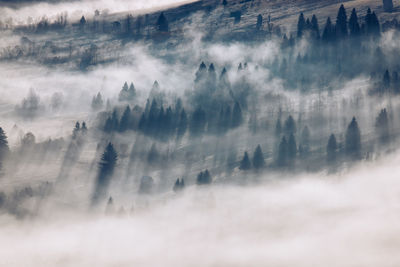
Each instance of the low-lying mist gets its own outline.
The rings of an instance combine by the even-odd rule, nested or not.
[[[292,178],[291,173],[277,179],[265,173],[260,184],[250,183],[246,186],[220,186],[190,187],[182,193],[164,195],[148,203],[146,210],[135,204],[121,212],[117,199],[107,212],[108,216],[67,211],[49,207],[38,217],[32,220],[16,220],[6,215],[0,216],[1,264],[6,266],[203,266],[397,266],[400,262],[398,251],[400,229],[398,223],[398,216],[400,209],[400,189],[398,177],[400,155],[382,158],[374,163],[362,163],[347,173],[327,176],[323,173]],[[144,200],[137,199],[137,203]]]

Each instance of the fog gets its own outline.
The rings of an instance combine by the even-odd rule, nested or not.
[[[27,2],[0,9],[6,15],[0,18],[0,214],[0,265],[11,266],[381,266],[399,266],[398,214],[400,199],[398,173],[400,125],[399,24],[394,20],[386,21],[371,9],[361,16],[340,6],[334,25],[324,17],[305,18],[300,14],[296,32],[286,31],[297,26],[284,25],[276,13],[273,18],[261,16],[257,2],[203,2],[181,7],[177,1],[56,1],[50,2]],[[28,15],[47,18],[27,20]],[[318,14],[326,12],[320,7],[314,11]],[[368,9],[361,0],[360,10]]]
[[[294,266],[326,265],[331,266],[398,266],[400,259],[397,252],[399,241],[398,215],[400,206],[398,172],[399,155],[391,155],[390,159],[386,158],[373,164],[367,163],[356,167],[346,174],[327,176],[323,174],[307,175],[294,178],[290,176],[274,180],[273,176],[267,175],[268,182],[244,187],[232,186],[215,186],[205,189],[192,188],[176,196],[161,196],[146,210],[136,209],[132,212],[128,210],[123,214],[105,217],[65,214],[55,211],[33,220],[17,221],[5,215],[1,217],[0,239],[2,243],[1,263],[10,266],[129,266],[133,265],[148,266],[249,266]],[[119,203],[115,202],[116,210]]]

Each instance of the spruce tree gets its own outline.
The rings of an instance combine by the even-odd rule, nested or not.
[[[320,34],[318,20],[316,16],[317,15],[313,15],[311,21],[311,26],[312,34],[314,38],[314,39],[318,39],[320,38]]]
[[[389,121],[387,113],[386,108],[381,110],[376,120],[375,126],[378,137],[381,144],[387,144],[390,138],[389,127]]]
[[[261,30],[263,21],[263,18],[261,14],[260,13],[257,17],[256,29],[257,31]]]
[[[360,35],[361,31],[360,26],[359,24],[357,15],[356,10],[357,9],[353,8],[349,21],[349,27],[350,35],[353,37],[357,37]]]
[[[284,130],[287,135],[290,135],[291,133],[295,134],[296,132],[296,124],[292,116],[290,114],[285,122],[284,126]]]
[[[345,146],[345,151],[347,156],[352,159],[357,159],[361,158],[361,136],[357,121],[355,117],[353,117],[352,120],[347,129],[346,135]]]
[[[335,37],[335,30],[332,24],[330,17],[328,17],[326,22],[324,30],[322,36],[322,40],[326,42],[331,42],[335,40],[334,35]]]
[[[278,149],[277,165],[280,166],[285,166],[287,162],[288,146],[288,144],[286,140],[285,136],[283,136],[280,142]]]
[[[339,38],[343,38],[347,36],[348,31],[347,30],[347,18],[346,11],[343,4],[342,4],[339,9],[337,16],[336,23],[336,34],[337,34]]]
[[[327,148],[327,162],[329,163],[333,163],[336,161],[337,147],[337,142],[334,134],[331,134],[328,141]]]
[[[2,162],[5,157],[6,157],[10,150],[9,151],[9,147],[7,137],[3,129],[0,126],[0,167],[1,169]]]
[[[187,128],[187,117],[186,113],[184,109],[181,110],[179,121],[177,131],[177,140],[179,140],[183,137],[186,132]]]
[[[211,176],[208,170],[203,171],[205,172],[200,172],[197,177],[196,181],[197,185],[204,185],[211,184],[212,180]]]
[[[158,31],[163,32],[168,32],[169,30],[169,25],[167,20],[163,12],[162,11],[157,20],[157,22],[156,24]]]
[[[253,157],[253,167],[257,170],[262,169],[265,165],[264,156],[262,152],[261,146],[259,144],[254,152]]]
[[[305,29],[306,24],[305,20],[304,15],[302,12],[299,16],[298,20],[297,29],[297,37],[300,38],[303,36],[303,33]]]
[[[243,158],[240,163],[239,169],[242,170],[247,171],[245,170],[250,170],[251,168],[251,163],[247,152],[248,151],[244,152],[244,154]]]
[[[92,201],[92,204],[96,204],[99,201],[105,198],[114,170],[117,160],[117,153],[114,148],[111,142],[109,142],[101,158],[99,165],[99,172],[96,180],[95,189]]]
[[[232,118],[232,128],[236,128],[236,127],[240,126],[243,121],[243,117],[241,108],[239,103],[236,101],[233,109]]]
[[[130,129],[131,115],[131,110],[129,106],[129,104],[125,109],[120,121],[119,126],[119,130],[120,132],[124,132]]]
[[[294,134],[292,132],[289,137],[288,143],[287,154],[287,158],[292,161],[293,160],[296,158],[297,152],[297,146]]]

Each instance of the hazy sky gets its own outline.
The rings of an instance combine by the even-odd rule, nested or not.
[[[68,11],[69,17],[76,18],[84,14],[88,16],[93,15],[95,10],[103,11],[107,10],[109,13],[130,11],[135,12],[140,12],[141,10],[165,7],[165,6],[188,2],[192,2],[195,0],[82,0],[84,1],[61,2],[53,3],[43,2],[39,2],[20,4],[19,8],[0,7],[0,18],[2,19],[12,17],[15,22],[24,21],[30,17],[35,20],[45,15],[50,18],[66,11]]]

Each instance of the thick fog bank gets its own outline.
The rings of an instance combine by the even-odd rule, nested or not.
[[[214,186],[203,188],[190,187],[181,194],[163,197],[145,209],[137,209],[114,216],[92,217],[85,215],[67,215],[54,211],[34,220],[15,220],[5,216],[0,217],[0,265],[5,266],[398,266],[400,262],[398,248],[400,243],[398,217],[400,210],[400,183],[398,175],[400,155],[373,163],[365,163],[343,175],[326,176],[322,174],[297,178],[276,179],[263,185],[242,187]],[[114,206],[119,207],[117,199]]]

